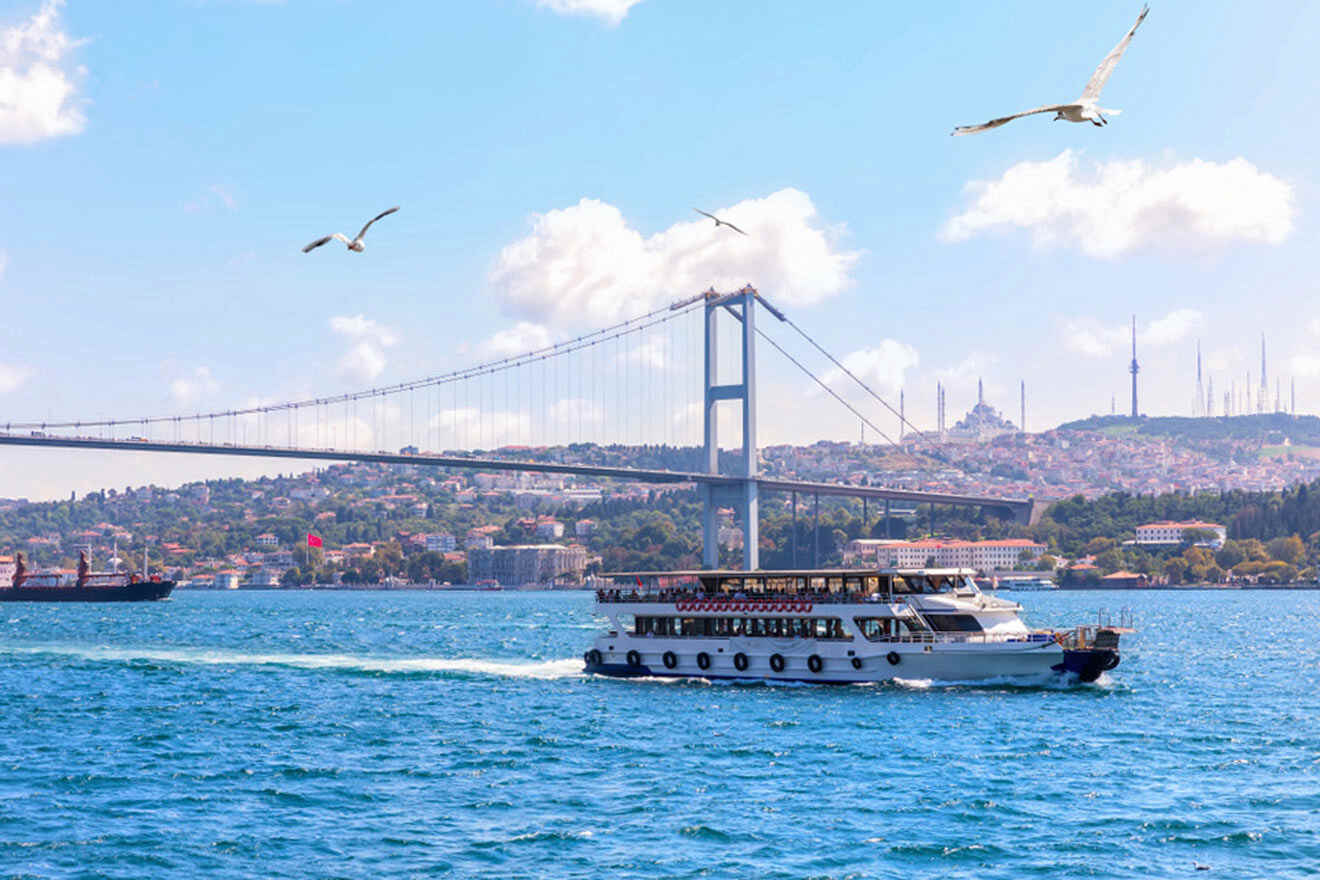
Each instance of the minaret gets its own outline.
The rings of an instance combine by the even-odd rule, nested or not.
[[[1265,412],[1268,401],[1268,387],[1266,365],[1266,345],[1264,333],[1262,334],[1261,341],[1261,362],[1260,385],[1258,397],[1258,412]]]
[[[1138,413],[1137,376],[1139,369],[1136,353],[1135,314],[1132,318],[1132,358],[1130,366],[1130,372],[1132,376],[1131,417],[1134,419],[1138,418]]]
[[[978,377],[978,398],[977,407],[983,405],[983,385],[982,380]]]
[[[1207,414],[1204,407],[1205,395],[1202,379],[1202,364],[1200,340],[1198,339],[1196,345],[1196,411],[1192,414],[1195,416],[1203,416]]]

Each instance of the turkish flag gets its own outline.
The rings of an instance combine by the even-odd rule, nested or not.
[[[307,547],[316,547],[318,548],[322,547],[322,539],[318,536],[309,533],[307,536]]]

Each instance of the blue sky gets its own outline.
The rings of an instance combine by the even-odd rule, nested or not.
[[[682,0],[495,0],[479,3],[241,2],[65,3],[7,0],[0,16],[0,421],[184,412],[331,393],[443,371],[528,342],[561,338],[706,287],[751,281],[889,395],[904,387],[912,420],[933,426],[934,382],[946,381],[951,415],[970,407],[981,375],[989,398],[1015,418],[1017,381],[1026,380],[1033,429],[1124,404],[1126,381],[1122,328],[1135,312],[1141,336],[1143,410],[1154,415],[1191,412],[1197,338],[1218,392],[1258,371],[1260,334],[1269,338],[1271,376],[1296,380],[1299,411],[1320,412],[1320,315],[1311,257],[1315,249],[1316,3],[1157,2],[1107,86],[1101,103],[1124,111],[1103,129],[1030,117],[973,137],[949,138],[951,127],[1074,97],[1138,12],[1138,2],[971,4],[712,4]],[[212,461],[58,454],[0,451],[0,496],[50,497],[105,484],[165,483],[257,466]],[[761,442],[856,438],[858,424],[765,350]],[[301,245],[330,231],[354,232],[369,215],[396,203],[403,210],[372,228],[364,255],[333,246],[303,256]],[[714,237],[690,208],[723,211],[754,234],[746,241]]]

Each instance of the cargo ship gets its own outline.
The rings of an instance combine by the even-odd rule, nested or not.
[[[157,576],[143,577],[136,573],[106,572],[91,572],[85,552],[80,552],[76,579],[71,584],[63,573],[28,572],[21,553],[15,554],[14,571],[8,584],[0,583],[0,602],[119,602],[164,600],[169,597],[175,585],[175,581],[163,579]]]

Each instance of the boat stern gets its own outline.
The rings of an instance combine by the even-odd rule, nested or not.
[[[1060,640],[1064,649],[1062,662],[1052,667],[1056,672],[1076,675],[1079,681],[1088,683],[1096,681],[1101,674],[1118,666],[1120,661],[1119,644],[1120,633],[1116,628],[1102,627],[1078,627],[1075,631],[1061,635]]]

